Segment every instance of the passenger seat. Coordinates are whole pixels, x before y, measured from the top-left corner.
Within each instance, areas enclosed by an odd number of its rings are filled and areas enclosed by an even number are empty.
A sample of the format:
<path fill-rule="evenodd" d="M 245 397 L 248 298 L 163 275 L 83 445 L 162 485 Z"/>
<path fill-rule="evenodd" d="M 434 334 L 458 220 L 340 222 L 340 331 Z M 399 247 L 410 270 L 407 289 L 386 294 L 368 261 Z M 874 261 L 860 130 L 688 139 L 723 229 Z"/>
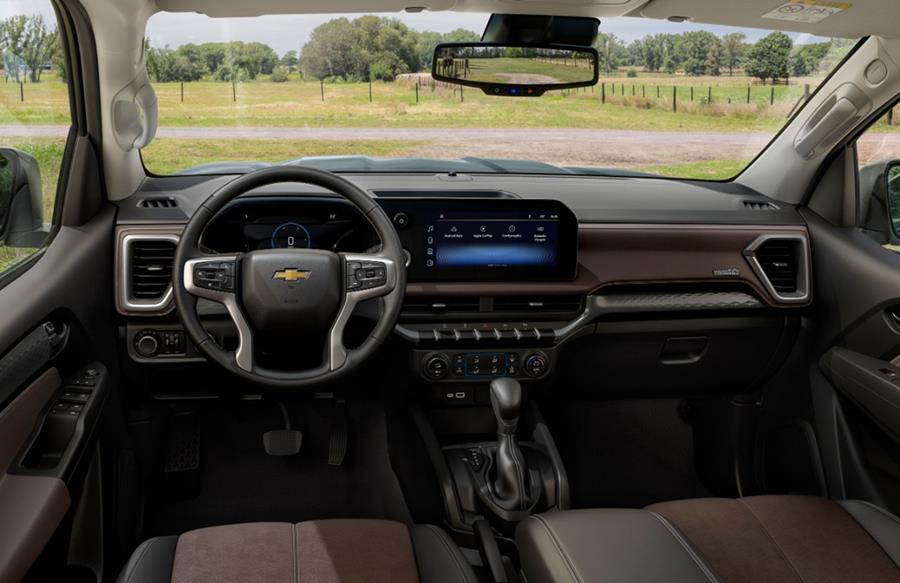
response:
<path fill-rule="evenodd" d="M 606 582 L 727 583 L 881 583 L 900 582 L 900 519 L 869 503 L 857 501 L 834 502 L 823 498 L 796 496 L 761 496 L 738 499 L 707 498 L 660 503 L 641 510 L 627 509 L 580 510 L 532 516 L 520 524 L 516 534 L 523 570 L 528 583 Z"/>

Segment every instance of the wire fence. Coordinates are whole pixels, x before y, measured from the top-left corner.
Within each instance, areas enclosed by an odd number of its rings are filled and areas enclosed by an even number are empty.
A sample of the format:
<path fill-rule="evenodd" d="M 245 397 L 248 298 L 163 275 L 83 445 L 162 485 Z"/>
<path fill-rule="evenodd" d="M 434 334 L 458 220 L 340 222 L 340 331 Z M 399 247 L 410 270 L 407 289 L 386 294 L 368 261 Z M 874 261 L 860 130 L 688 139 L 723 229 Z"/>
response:
<path fill-rule="evenodd" d="M 320 81 L 291 81 L 280 83 L 263 80 L 244 82 L 197 81 L 154 84 L 162 107 L 221 107 L 229 104 L 259 107 L 276 107 L 281 103 L 400 103 L 412 105 L 436 100 L 465 102 L 497 98 L 482 95 L 480 90 L 436 81 L 428 74 L 400 75 L 395 82 L 331 83 Z M 600 105 L 622 106 L 685 113 L 721 116 L 751 116 L 788 117 L 807 101 L 815 87 L 809 82 L 790 85 L 771 85 L 726 83 L 669 83 L 654 79 L 650 82 L 637 79 L 612 79 L 599 82 L 596 86 L 548 92 L 547 97 L 570 98 L 596 101 Z M 0 105 L 12 111 L 31 104 L 46 108 L 55 102 L 65 103 L 67 99 L 65 84 L 55 80 L 38 83 L 0 83 Z M 894 126 L 894 110 L 890 109 L 883 123 Z"/>

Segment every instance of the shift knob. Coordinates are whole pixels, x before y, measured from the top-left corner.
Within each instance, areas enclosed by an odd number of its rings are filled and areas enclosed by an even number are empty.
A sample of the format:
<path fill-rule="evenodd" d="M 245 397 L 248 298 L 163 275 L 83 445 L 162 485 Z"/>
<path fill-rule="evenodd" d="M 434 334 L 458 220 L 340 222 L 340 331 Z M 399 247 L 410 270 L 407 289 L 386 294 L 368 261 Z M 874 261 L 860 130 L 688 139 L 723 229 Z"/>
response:
<path fill-rule="evenodd" d="M 517 426 L 521 407 L 522 393 L 520 383 L 515 379 L 503 377 L 492 380 L 490 387 L 490 395 L 493 411 L 497 421 L 498 433 L 514 434 Z"/>

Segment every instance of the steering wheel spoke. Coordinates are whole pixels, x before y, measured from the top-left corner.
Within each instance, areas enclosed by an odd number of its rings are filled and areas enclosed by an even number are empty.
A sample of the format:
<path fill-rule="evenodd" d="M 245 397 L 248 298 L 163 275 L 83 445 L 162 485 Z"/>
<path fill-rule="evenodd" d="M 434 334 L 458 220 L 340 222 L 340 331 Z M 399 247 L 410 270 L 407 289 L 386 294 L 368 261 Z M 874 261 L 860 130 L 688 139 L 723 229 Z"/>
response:
<path fill-rule="evenodd" d="M 396 288 L 398 275 L 396 262 L 392 258 L 379 254 L 355 254 L 341 253 L 344 277 L 344 298 L 341 308 L 329 333 L 328 342 L 328 366 L 330 370 L 336 370 L 345 364 L 347 357 L 347 350 L 343 342 L 344 331 L 354 310 L 360 302 L 388 295 Z"/>
<path fill-rule="evenodd" d="M 238 346 L 233 356 L 238 367 L 249 372 L 253 371 L 253 339 L 251 329 L 240 307 L 237 299 L 240 289 L 240 280 L 238 270 L 240 255 L 205 255 L 185 261 L 183 279 L 186 291 L 191 295 L 223 304 L 236 327 L 238 334 Z"/>

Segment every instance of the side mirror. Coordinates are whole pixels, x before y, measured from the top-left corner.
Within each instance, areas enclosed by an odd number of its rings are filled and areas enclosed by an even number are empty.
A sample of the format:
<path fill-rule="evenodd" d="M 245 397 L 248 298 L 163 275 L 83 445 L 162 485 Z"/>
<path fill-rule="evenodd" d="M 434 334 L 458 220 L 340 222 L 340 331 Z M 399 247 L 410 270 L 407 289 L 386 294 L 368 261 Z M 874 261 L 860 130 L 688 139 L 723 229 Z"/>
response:
<path fill-rule="evenodd" d="M 487 95 L 534 97 L 541 96 L 547 91 L 583 87 L 595 85 L 599 78 L 598 53 L 594 48 L 580 46 L 488 43 L 450 43 L 437 45 L 434 53 L 432 76 L 437 81 L 482 89 Z"/>
<path fill-rule="evenodd" d="M 40 247 L 45 241 L 47 234 L 43 224 L 43 210 L 41 181 L 38 163 L 34 157 L 24 152 L 9 148 L 0 148 L 0 244 L 10 247 Z"/>

